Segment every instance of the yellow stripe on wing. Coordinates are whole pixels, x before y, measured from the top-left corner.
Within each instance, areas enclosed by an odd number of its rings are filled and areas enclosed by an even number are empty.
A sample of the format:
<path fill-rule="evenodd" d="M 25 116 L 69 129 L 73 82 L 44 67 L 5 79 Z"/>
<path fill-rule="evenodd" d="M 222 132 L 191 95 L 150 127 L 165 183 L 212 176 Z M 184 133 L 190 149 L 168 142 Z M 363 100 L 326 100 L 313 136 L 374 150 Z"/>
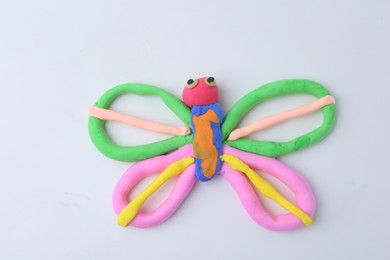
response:
<path fill-rule="evenodd" d="M 240 159 L 232 155 L 228 154 L 225 154 L 221 156 L 222 161 L 224 161 L 229 164 L 229 166 L 233 169 L 244 173 L 253 184 L 261 193 L 270 198 L 276 202 L 281 206 L 302 220 L 303 223 L 307 226 L 312 223 L 312 218 L 299 208 L 290 202 L 284 197 L 269 183 Z"/>
<path fill-rule="evenodd" d="M 176 176 L 182 173 L 189 166 L 194 163 L 194 158 L 190 157 L 185 158 L 173 163 L 166 168 L 151 184 L 131 201 L 122 211 L 118 217 L 118 222 L 117 220 L 118 225 L 126 227 L 134 218 L 146 200 L 155 192 L 166 182 L 171 178 Z"/>

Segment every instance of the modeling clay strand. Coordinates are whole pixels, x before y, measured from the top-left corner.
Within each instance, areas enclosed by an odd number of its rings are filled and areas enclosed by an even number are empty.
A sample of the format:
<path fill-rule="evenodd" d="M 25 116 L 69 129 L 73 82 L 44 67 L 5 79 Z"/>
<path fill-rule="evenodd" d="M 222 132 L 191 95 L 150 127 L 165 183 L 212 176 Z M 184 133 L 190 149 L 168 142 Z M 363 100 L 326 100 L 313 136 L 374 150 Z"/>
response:
<path fill-rule="evenodd" d="M 94 117 L 89 117 L 88 126 L 89 133 L 92 140 L 96 147 L 105 155 L 113 159 L 121 161 L 138 161 L 160 155 L 176 149 L 192 142 L 192 136 L 177 136 L 161 141 L 143 145 L 129 146 L 123 146 L 115 144 L 107 134 L 105 128 L 105 121 Z M 133 94 L 145 96 L 157 96 L 188 126 L 190 126 L 191 111 L 181 100 L 168 92 L 160 88 L 144 84 L 132 83 L 117 86 L 104 93 L 95 104 L 95 106 L 106 109 L 108 109 L 114 100 L 118 97 L 125 94 Z"/>
<path fill-rule="evenodd" d="M 226 140 L 231 132 L 232 132 L 244 115 L 250 111 L 255 106 L 270 99 L 287 95 L 296 94 L 306 94 L 315 96 L 319 98 L 329 95 L 328 91 L 318 83 L 307 80 L 284 80 L 269 83 L 260 87 L 249 93 L 239 100 L 227 114 L 222 125 L 222 131 L 224 139 L 224 143 L 236 148 L 242 150 L 260 155 L 275 157 L 290 153 L 302 149 L 320 141 L 331 131 L 335 121 L 335 105 L 331 104 L 326 106 L 321 109 L 323 113 L 323 122 L 321 126 L 310 132 L 287 142 L 263 141 L 258 141 L 245 138 L 241 138 L 233 141 Z"/>
<path fill-rule="evenodd" d="M 191 164 L 183 173 L 180 174 L 177 182 L 175 185 L 173 190 L 165 202 L 158 207 L 158 208 L 151 212 L 146 212 L 138 211 L 136 216 L 129 225 L 135 227 L 143 228 L 153 226 L 161 223 L 171 216 L 177 209 L 182 203 L 192 189 L 197 180 L 195 176 L 195 165 Z"/>
<path fill-rule="evenodd" d="M 263 205 L 256 192 L 255 189 L 246 176 L 242 173 L 234 170 L 226 163 L 224 163 L 221 170 L 221 174 L 229 183 L 235 191 L 248 214 L 257 224 L 267 229 L 278 231 L 283 231 L 290 230 L 304 226 L 304 223 L 298 218 L 294 215 L 290 213 L 278 215 L 274 215 L 269 212 Z M 298 203 L 298 196 L 297 201 Z"/>
<path fill-rule="evenodd" d="M 305 225 L 310 225 L 312 222 L 312 218 L 300 209 L 291 203 L 285 198 L 270 184 L 266 181 L 258 174 L 254 171 L 246 164 L 238 158 L 232 155 L 228 154 L 224 154 L 222 157 L 222 161 L 226 161 L 233 169 L 241 172 L 245 174 L 254 185 L 261 193 L 270 198 L 276 202 L 281 206 L 302 220 Z"/>
<path fill-rule="evenodd" d="M 133 116 L 127 115 L 117 112 L 93 106 L 89 108 L 89 115 L 103 120 L 109 120 L 122 122 L 127 124 L 138 128 L 147 130 L 166 134 L 179 135 L 186 135 L 190 134 L 190 130 L 187 126 L 183 126 L 175 127 L 164 124 L 141 119 Z"/>
<path fill-rule="evenodd" d="M 312 217 L 315 211 L 315 199 L 312 191 L 305 179 L 293 170 L 276 159 L 241 151 L 224 144 L 223 149 L 224 153 L 233 155 L 246 163 L 253 169 L 260 170 L 271 175 L 283 183 L 295 194 L 296 202 L 296 206 Z M 280 231 L 293 229 L 304 225 L 303 221 L 292 214 L 273 215 L 265 209 L 245 174 L 233 169 L 225 162 L 220 172 L 230 183 L 236 192 L 249 215 L 260 225 L 268 229 Z"/>
<path fill-rule="evenodd" d="M 167 168 L 143 191 L 131 202 L 124 208 L 118 217 L 118 225 L 123 226 L 127 226 L 131 222 L 138 212 L 146 200 L 156 191 L 167 181 L 171 178 L 181 173 L 189 166 L 194 162 L 194 158 L 188 157 L 180 160 L 172 164 Z"/>
<path fill-rule="evenodd" d="M 258 131 L 268 128 L 284 121 L 308 114 L 320 109 L 325 106 L 330 104 L 334 104 L 336 102 L 332 96 L 328 95 L 313 102 L 307 105 L 281 113 L 271 116 L 265 118 L 257 121 L 247 126 L 240 128 L 235 129 L 229 136 L 227 140 L 236 140 L 242 137 L 247 136 Z"/>
<path fill-rule="evenodd" d="M 142 179 L 164 171 L 168 166 L 175 162 L 187 157 L 193 157 L 193 152 L 192 145 L 189 144 L 177 150 L 176 152 L 159 156 L 145 160 L 136 163 L 125 172 L 119 180 L 114 190 L 112 199 L 114 210 L 118 216 L 129 203 L 129 200 L 128 196 L 131 191 Z M 196 181 L 194 163 L 178 176 L 178 178 L 173 189 L 167 199 L 157 208 L 149 212 L 142 212 L 142 208 L 129 225 L 135 227 L 143 228 L 153 226 L 161 223 L 171 216 L 176 211 L 192 189 Z"/>

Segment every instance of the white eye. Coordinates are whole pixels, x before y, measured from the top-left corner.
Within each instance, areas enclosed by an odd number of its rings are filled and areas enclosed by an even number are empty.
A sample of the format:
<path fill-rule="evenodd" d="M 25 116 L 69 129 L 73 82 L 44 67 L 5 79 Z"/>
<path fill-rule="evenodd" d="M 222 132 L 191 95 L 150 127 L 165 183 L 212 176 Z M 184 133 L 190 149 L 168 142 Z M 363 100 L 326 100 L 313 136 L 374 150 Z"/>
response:
<path fill-rule="evenodd" d="M 209 86 L 211 87 L 215 87 L 216 86 L 216 82 L 214 78 L 215 77 L 208 77 L 204 79 L 205 83 Z"/>
<path fill-rule="evenodd" d="M 196 79 L 189 79 L 187 82 L 187 86 L 185 87 L 189 88 L 193 88 L 197 86 L 198 84 L 198 80 Z"/>

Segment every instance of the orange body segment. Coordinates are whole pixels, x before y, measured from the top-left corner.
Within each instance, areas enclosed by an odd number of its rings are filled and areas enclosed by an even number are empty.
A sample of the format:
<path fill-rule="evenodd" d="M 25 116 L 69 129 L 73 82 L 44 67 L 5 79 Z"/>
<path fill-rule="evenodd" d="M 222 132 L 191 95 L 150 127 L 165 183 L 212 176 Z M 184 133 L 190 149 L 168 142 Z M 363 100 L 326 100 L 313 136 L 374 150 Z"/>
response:
<path fill-rule="evenodd" d="M 215 172 L 217 167 L 218 155 L 218 151 L 215 146 L 213 142 L 213 130 L 210 123 L 220 123 L 219 119 L 216 113 L 212 110 L 208 110 L 206 113 L 199 116 L 193 116 L 193 123 L 197 131 L 194 134 L 193 145 L 194 153 L 196 158 L 202 160 L 201 165 L 204 177 L 211 178 Z"/>

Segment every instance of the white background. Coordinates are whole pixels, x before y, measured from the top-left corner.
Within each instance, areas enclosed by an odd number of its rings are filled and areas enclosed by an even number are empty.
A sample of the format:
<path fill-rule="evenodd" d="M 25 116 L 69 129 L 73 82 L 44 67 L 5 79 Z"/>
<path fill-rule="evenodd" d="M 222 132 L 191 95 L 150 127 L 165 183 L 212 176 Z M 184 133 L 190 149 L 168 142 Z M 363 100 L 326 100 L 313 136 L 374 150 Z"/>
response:
<path fill-rule="evenodd" d="M 389 1 L 184 1 L 0 1 L 0 106 L 1 112 L 0 259 L 317 259 L 390 259 L 389 214 L 390 184 L 389 155 L 390 34 Z M 290 232 L 273 232 L 256 225 L 245 212 L 236 195 L 225 179 L 220 177 L 208 183 L 198 183 L 181 208 L 165 223 L 149 229 L 123 228 L 116 225 L 116 217 L 111 206 L 111 194 L 116 181 L 131 164 L 108 159 L 97 151 L 88 136 L 86 108 L 91 105 L 109 88 L 127 82 L 140 82 L 159 86 L 178 96 L 189 77 L 214 76 L 221 87 L 220 98 L 225 114 L 240 97 L 259 86 L 271 81 L 292 78 L 312 79 L 325 85 L 337 99 L 338 118 L 332 134 L 322 142 L 304 150 L 282 157 L 282 161 L 302 174 L 311 184 L 317 199 L 318 207 L 313 226 Z M 125 96 L 113 105 L 117 110 L 172 124 L 181 124 L 159 100 Z M 287 140 L 312 129 L 321 123 L 321 113 L 316 114 L 275 127 L 253 137 L 258 139 Z M 115 141 L 124 144 L 138 144 L 160 140 L 166 136 L 148 133 L 110 122 L 108 128 Z M 298 95 L 269 102 L 251 112 L 243 123 L 308 102 L 314 99 Z M 148 203 L 149 210 L 160 202 L 172 187 L 172 182 Z"/>

